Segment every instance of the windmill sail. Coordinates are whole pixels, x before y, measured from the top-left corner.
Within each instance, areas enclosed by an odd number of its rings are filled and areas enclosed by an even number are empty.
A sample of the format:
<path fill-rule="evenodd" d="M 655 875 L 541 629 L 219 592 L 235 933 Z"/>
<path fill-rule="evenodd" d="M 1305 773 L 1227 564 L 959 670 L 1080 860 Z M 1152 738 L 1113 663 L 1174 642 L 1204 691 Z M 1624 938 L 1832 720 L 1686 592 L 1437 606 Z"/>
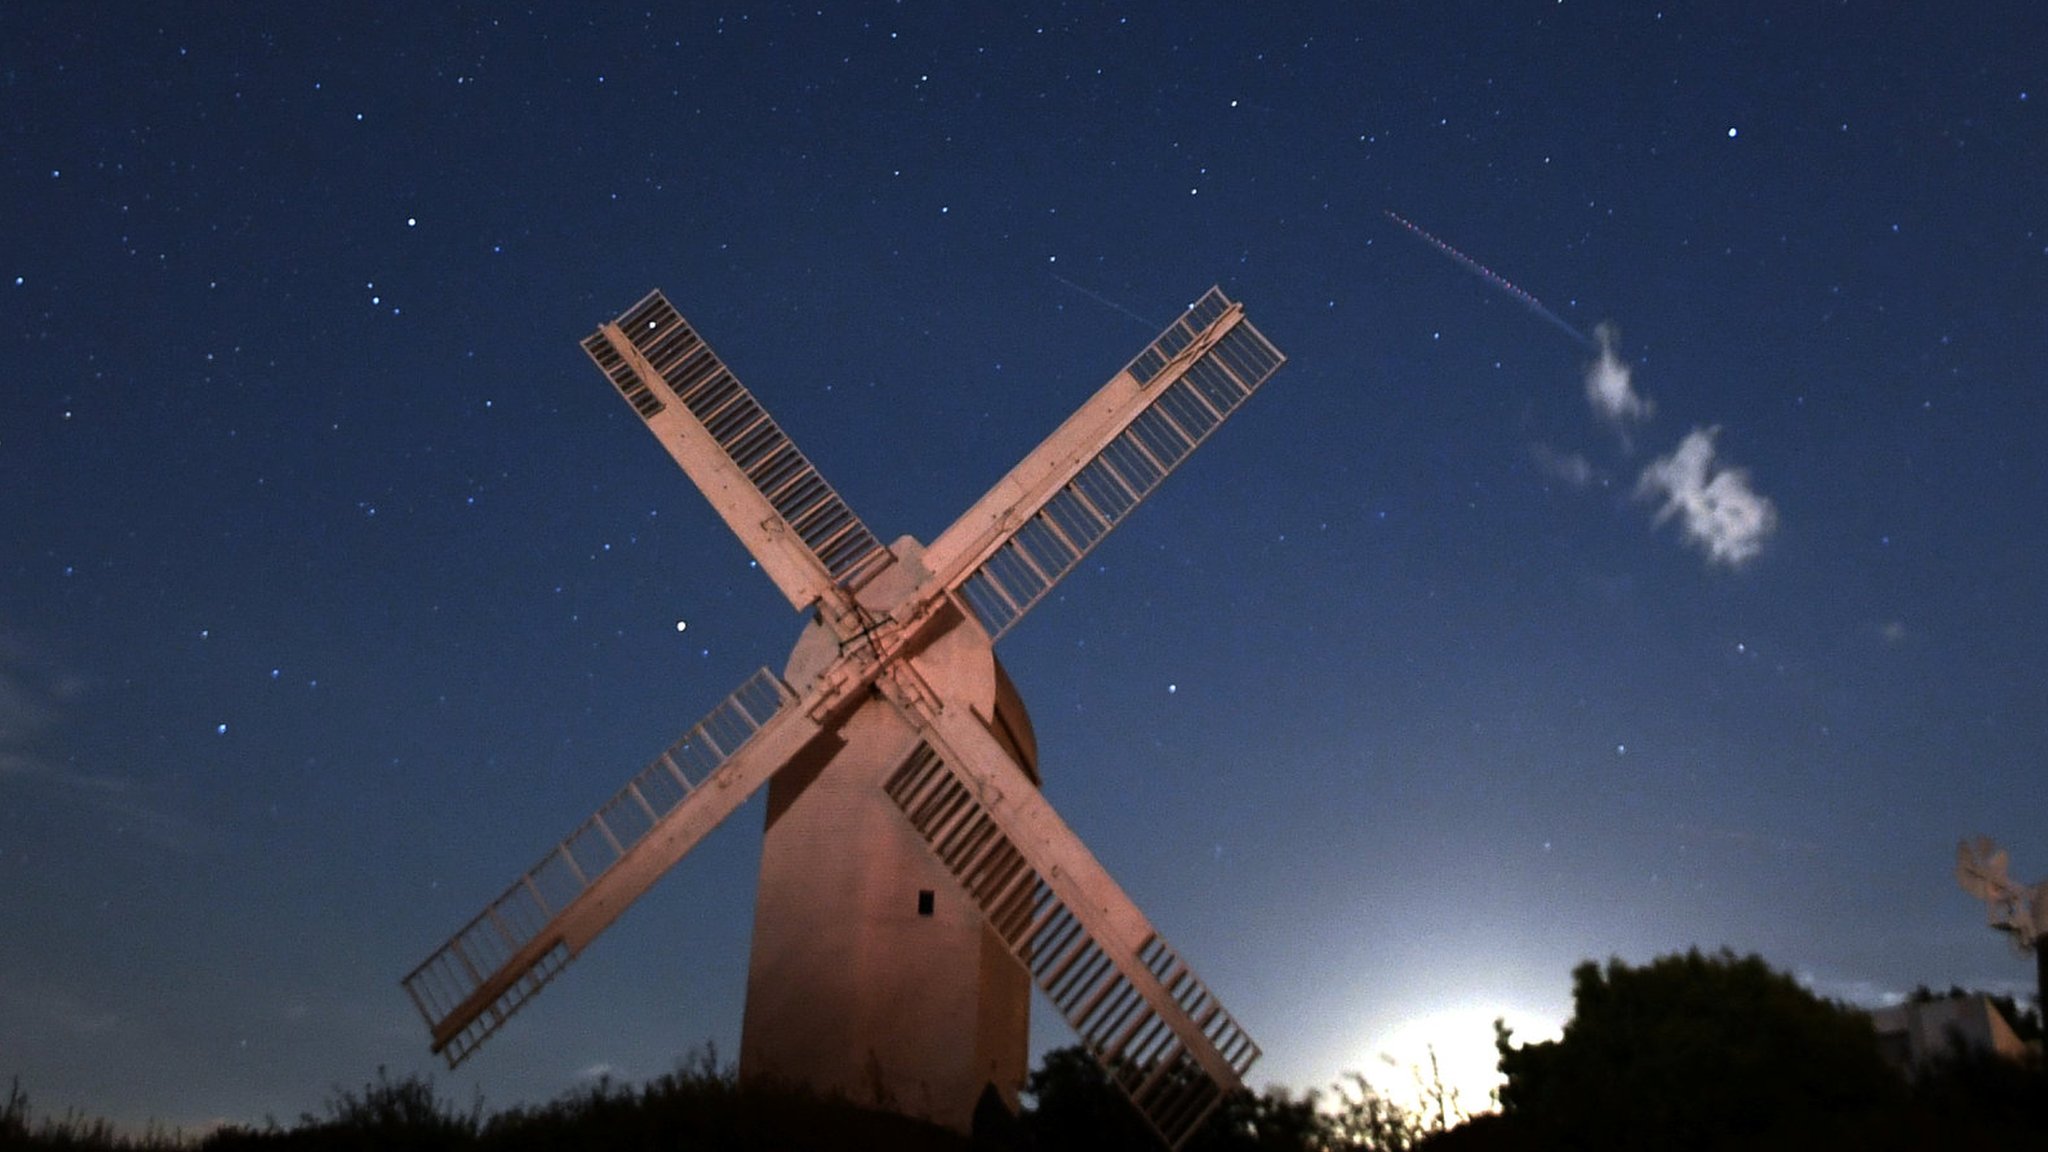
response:
<path fill-rule="evenodd" d="M 928 740 L 886 783 L 885 790 L 979 906 L 985 917 L 1074 1030 L 1084 1046 L 1168 1145 L 1177 1149 L 1231 1090 L 1260 1055 L 1258 1047 L 1158 933 L 986 730 L 962 708 L 924 709 L 903 700 L 898 706 Z"/>
<path fill-rule="evenodd" d="M 1285 358 L 1217 287 L 1210 290 L 949 530 L 927 552 L 926 565 L 958 592 L 993 638 L 1000 638 L 1176 467 L 1280 367 Z"/>
<path fill-rule="evenodd" d="M 402 981 L 432 1033 L 434 1051 L 443 1053 L 451 1068 L 459 1064 L 681 857 L 822 731 L 779 678 L 762 668 L 634 779 Z"/>
<path fill-rule="evenodd" d="M 821 599 L 840 599 L 890 562 L 888 551 L 658 289 L 583 341 L 583 347 L 674 458 L 692 478 L 795 607 L 803 611 Z"/>

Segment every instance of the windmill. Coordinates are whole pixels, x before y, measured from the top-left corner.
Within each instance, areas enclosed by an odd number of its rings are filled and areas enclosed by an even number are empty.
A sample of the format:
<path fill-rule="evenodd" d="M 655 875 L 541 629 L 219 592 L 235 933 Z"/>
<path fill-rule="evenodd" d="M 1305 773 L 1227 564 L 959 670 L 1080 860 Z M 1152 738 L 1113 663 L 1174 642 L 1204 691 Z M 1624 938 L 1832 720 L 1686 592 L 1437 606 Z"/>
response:
<path fill-rule="evenodd" d="M 2048 1013 L 2048 881 L 2026 888 L 2008 877 L 2008 854 L 1987 836 L 1959 842 L 1956 874 L 1959 885 L 1972 896 L 1986 903 L 1989 926 L 2008 935 L 2015 950 L 2021 954 L 2034 953 L 2037 971 L 2037 1007 Z"/>
<path fill-rule="evenodd" d="M 965 1129 L 990 1092 L 1012 1110 L 1025 1073 L 1030 987 L 1035 982 L 1161 1138 L 1176 1148 L 1247 1071 L 1260 1051 L 1040 794 L 1030 720 L 991 647 L 1285 360 L 1220 290 L 1213 287 L 928 547 L 907 536 L 883 546 L 658 290 L 585 339 L 582 346 L 807 620 L 781 677 L 760 669 L 402 981 L 451 1067 L 458 1065 L 687 852 L 766 783 L 769 793 L 741 1046 L 741 1078 L 782 1078 Z"/>

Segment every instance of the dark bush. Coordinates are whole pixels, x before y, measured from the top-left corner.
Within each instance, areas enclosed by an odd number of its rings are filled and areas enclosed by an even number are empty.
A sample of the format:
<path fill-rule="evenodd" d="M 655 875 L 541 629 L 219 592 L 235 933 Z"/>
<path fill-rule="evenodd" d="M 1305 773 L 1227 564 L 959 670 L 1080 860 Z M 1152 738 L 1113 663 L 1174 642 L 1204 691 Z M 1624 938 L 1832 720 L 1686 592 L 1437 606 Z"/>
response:
<path fill-rule="evenodd" d="M 1803 1128 L 1878 1109 L 1902 1100 L 1906 1086 L 1881 1058 L 1869 1017 L 1817 997 L 1757 957 L 1705 956 L 1695 950 L 1635 967 L 1611 960 L 1604 970 L 1589 961 L 1574 972 L 1575 1013 L 1560 1040 L 1512 1048 L 1504 1027 L 1499 1037 L 1502 1109 L 1517 1134 L 1547 1146 L 1618 1149 L 1709 1149 L 1757 1138 L 1780 1128 Z"/>

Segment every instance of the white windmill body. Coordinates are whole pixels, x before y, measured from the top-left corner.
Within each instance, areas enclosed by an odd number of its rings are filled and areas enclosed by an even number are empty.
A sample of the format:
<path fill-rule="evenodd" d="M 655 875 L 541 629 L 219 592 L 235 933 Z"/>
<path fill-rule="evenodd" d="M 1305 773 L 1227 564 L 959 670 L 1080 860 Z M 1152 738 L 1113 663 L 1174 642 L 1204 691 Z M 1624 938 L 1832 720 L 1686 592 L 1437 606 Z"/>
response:
<path fill-rule="evenodd" d="M 770 791 L 741 1049 L 741 1077 L 789 1080 L 963 1130 L 991 1100 L 1013 1109 L 1024 1077 L 1031 984 L 1040 988 L 1160 1137 L 1177 1147 L 1240 1080 L 1259 1050 L 1040 795 L 1036 744 L 1022 702 L 994 657 L 993 645 L 1285 361 L 1233 302 L 1212 288 L 927 548 L 906 537 L 885 548 L 658 291 L 583 341 L 586 350 L 808 622 L 781 677 L 760 670 L 403 980 L 439 1051 L 458 1064 L 699 841 L 765 784 Z"/>

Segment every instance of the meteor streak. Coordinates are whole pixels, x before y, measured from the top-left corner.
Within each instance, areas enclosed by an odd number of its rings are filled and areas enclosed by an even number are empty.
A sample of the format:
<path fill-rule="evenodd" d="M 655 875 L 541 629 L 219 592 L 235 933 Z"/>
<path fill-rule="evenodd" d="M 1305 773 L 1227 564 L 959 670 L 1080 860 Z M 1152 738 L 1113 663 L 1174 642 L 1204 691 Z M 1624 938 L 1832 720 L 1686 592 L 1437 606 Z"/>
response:
<path fill-rule="evenodd" d="M 1572 338 L 1583 348 L 1592 349 L 1595 342 L 1554 313 L 1531 294 L 1448 243 L 1393 211 L 1383 209 L 1383 214 L 1437 250 Z"/>

